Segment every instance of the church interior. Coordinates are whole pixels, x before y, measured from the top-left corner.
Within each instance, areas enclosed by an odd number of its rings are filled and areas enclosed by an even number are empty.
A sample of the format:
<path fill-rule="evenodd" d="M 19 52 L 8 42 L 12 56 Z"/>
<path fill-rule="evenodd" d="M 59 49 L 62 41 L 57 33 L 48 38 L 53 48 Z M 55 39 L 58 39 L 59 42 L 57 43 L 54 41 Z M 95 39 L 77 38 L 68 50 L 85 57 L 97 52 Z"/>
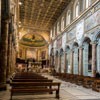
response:
<path fill-rule="evenodd" d="M 0 0 L 0 22 L 1 20 L 0 27 L 0 100 L 100 100 L 100 0 Z"/>

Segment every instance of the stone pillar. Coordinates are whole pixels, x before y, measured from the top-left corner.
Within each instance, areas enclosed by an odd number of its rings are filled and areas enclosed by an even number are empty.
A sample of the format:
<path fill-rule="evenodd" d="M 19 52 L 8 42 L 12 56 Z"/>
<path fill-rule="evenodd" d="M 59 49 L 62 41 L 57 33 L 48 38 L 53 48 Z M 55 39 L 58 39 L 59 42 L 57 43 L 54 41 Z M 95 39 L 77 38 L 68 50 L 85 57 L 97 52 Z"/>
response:
<path fill-rule="evenodd" d="M 11 46 L 12 38 L 12 34 L 9 34 L 8 43 L 8 55 L 7 60 L 8 58 L 7 65 L 7 79 L 9 77 L 10 73 L 11 61 L 11 48 L 12 50 Z"/>
<path fill-rule="evenodd" d="M 96 43 L 92 43 L 92 77 L 95 77 L 96 71 Z"/>
<path fill-rule="evenodd" d="M 0 25 L 2 25 L 1 32 L 2 33 L 1 36 L 2 37 L 1 40 L 0 50 L 1 48 L 0 53 L 0 87 L 2 87 L 2 89 L 6 89 L 6 76 L 7 62 L 7 57 L 8 43 L 8 33 L 9 25 L 9 21 L 7 20 L 2 20 L 2 24 Z"/>
<path fill-rule="evenodd" d="M 79 49 L 79 75 L 83 75 L 83 50 L 81 46 Z"/>
<path fill-rule="evenodd" d="M 70 55 L 70 68 L 71 66 L 70 71 L 72 75 L 73 73 L 73 50 L 71 50 Z"/>

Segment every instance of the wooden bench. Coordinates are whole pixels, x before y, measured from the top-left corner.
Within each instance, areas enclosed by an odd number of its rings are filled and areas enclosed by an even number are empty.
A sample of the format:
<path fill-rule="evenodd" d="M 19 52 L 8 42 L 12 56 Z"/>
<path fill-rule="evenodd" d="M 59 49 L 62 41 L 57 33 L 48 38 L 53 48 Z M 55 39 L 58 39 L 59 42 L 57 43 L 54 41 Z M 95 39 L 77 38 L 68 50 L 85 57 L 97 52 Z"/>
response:
<path fill-rule="evenodd" d="M 12 82 L 52 82 L 54 80 L 48 79 L 44 79 L 40 78 L 42 79 L 12 79 Z"/>
<path fill-rule="evenodd" d="M 52 93 L 50 92 L 56 91 L 56 98 L 60 99 L 59 98 L 59 94 L 60 86 L 61 83 L 57 82 L 11 82 L 10 84 L 12 88 L 11 89 L 11 100 L 12 100 L 12 96 L 18 94 L 16 95 L 20 94 L 18 95 L 23 94 L 29 94 L 40 93 L 38 94 L 45 92 L 43 93 L 47 92 Z"/>
<path fill-rule="evenodd" d="M 94 81 L 94 78 L 92 77 L 87 77 L 89 76 L 85 77 L 84 76 L 83 83 L 83 87 L 87 88 L 91 88 Z"/>
<path fill-rule="evenodd" d="M 84 77 L 85 76 L 79 75 L 77 76 L 75 81 L 77 82 L 74 82 L 78 85 L 83 85 L 83 81 Z"/>
<path fill-rule="evenodd" d="M 95 79 L 92 85 L 92 90 L 94 90 L 98 92 L 100 92 L 100 79 Z"/>

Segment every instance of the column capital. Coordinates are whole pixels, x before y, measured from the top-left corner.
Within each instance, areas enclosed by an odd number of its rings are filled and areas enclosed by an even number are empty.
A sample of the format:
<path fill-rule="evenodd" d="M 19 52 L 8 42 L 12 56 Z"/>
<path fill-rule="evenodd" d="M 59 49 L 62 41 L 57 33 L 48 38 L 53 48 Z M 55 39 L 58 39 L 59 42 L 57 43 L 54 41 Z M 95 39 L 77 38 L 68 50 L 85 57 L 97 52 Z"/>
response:
<path fill-rule="evenodd" d="M 83 49 L 82 45 L 81 47 L 80 45 L 79 49 Z"/>
<path fill-rule="evenodd" d="M 90 42 L 91 45 L 96 45 L 98 43 L 95 41 Z"/>

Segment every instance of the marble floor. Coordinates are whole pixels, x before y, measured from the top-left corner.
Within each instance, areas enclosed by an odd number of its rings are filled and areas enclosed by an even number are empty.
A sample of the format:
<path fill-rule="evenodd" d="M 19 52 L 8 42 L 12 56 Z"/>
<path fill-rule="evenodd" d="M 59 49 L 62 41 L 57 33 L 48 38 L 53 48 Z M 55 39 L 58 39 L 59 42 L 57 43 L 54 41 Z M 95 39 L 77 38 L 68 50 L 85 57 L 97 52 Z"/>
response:
<path fill-rule="evenodd" d="M 45 74 L 43 75 L 49 78 L 49 79 L 53 79 L 54 81 L 61 82 L 60 93 L 60 98 L 59 100 L 100 100 L 100 91 L 99 93 L 94 91 L 91 90 L 93 89 L 87 89 L 81 86 L 80 86 L 67 82 L 57 79 L 55 77 Z M 55 98 L 55 93 L 51 94 L 47 94 L 37 95 L 25 95 L 17 96 L 13 96 L 13 100 L 58 100 L 58 99 Z M 7 91 L 0 91 L 0 100 L 10 100 L 10 88 L 9 85 Z"/>

